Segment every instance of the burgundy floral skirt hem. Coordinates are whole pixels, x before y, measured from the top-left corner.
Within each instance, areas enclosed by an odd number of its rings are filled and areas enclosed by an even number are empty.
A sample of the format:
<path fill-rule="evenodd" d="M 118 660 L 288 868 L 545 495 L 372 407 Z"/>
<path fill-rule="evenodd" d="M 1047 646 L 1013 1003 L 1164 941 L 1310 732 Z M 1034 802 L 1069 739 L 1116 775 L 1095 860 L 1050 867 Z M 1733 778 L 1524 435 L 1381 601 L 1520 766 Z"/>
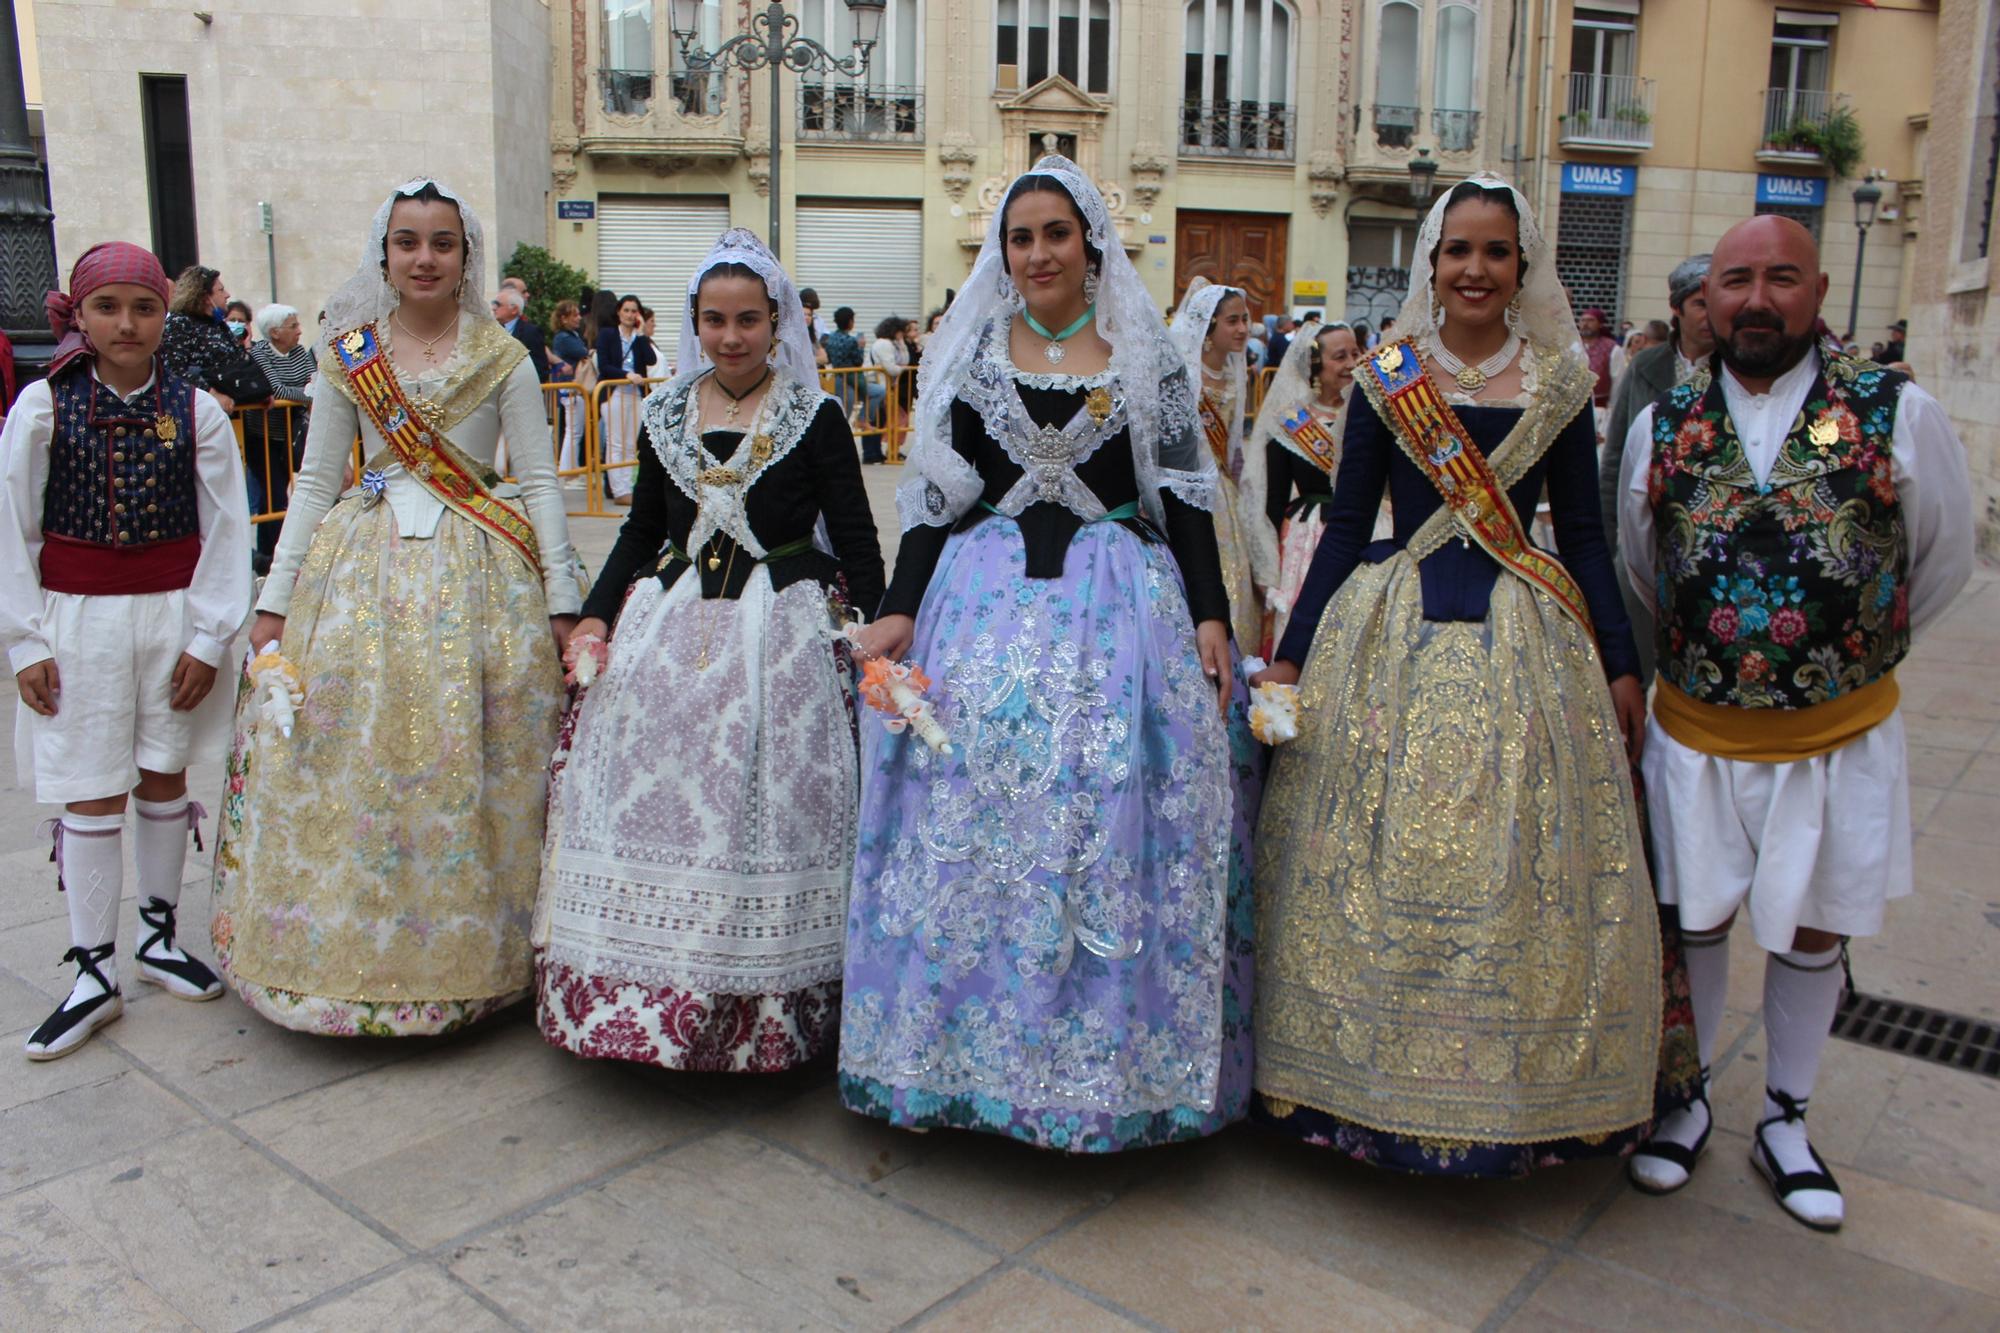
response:
<path fill-rule="evenodd" d="M 831 1051 L 838 1036 L 839 983 L 828 982 L 780 994 L 738 995 L 649 986 L 622 978 L 595 976 L 546 959 L 537 964 L 536 1011 L 539 1028 L 547 1042 L 583 1058 L 621 1060 L 675 1070 L 709 1072 L 778 1073 L 810 1063 Z"/>

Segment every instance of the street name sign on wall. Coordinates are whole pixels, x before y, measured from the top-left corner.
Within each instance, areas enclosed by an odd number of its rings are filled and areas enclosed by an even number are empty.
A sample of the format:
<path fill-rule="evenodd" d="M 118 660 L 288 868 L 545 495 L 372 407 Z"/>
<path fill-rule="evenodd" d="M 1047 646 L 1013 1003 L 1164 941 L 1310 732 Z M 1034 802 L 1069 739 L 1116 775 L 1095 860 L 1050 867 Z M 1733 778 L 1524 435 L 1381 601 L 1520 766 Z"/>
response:
<path fill-rule="evenodd" d="M 557 205 L 558 220 L 585 221 L 595 221 L 595 200 L 558 200 Z"/>
<path fill-rule="evenodd" d="M 1828 183 L 1826 178 L 1760 173 L 1757 178 L 1756 201 L 1757 205 L 1778 205 L 1809 208 L 1825 207 Z"/>
<path fill-rule="evenodd" d="M 1560 192 L 1567 194 L 1630 197 L 1635 193 L 1637 168 L 1629 166 L 1571 162 L 1563 164 Z"/>

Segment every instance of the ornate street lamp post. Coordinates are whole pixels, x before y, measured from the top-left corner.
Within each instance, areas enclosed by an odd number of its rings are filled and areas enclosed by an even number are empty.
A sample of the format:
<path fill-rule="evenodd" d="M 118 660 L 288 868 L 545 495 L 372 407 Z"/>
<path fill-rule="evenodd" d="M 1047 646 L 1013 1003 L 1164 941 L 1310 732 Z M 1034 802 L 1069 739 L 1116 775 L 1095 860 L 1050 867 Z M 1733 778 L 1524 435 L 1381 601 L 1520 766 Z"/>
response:
<path fill-rule="evenodd" d="M 771 72 L 770 115 L 770 213 L 768 242 L 774 254 L 779 252 L 781 200 L 780 187 L 781 130 L 784 114 L 780 70 L 787 67 L 794 72 L 832 71 L 858 78 L 866 74 L 872 49 L 877 42 L 887 0 L 844 0 L 856 23 L 853 55 L 838 59 L 817 41 L 799 34 L 798 19 L 788 14 L 783 3 L 772 3 L 750 17 L 746 31 L 722 43 L 713 53 L 695 48 L 701 0 L 673 0 L 671 26 L 685 70 L 692 75 L 734 67 L 748 72 L 768 68 Z"/>
<path fill-rule="evenodd" d="M 1431 159 L 1427 148 L 1419 148 L 1409 163 L 1411 201 L 1420 208 L 1430 204 L 1439 164 Z"/>
<path fill-rule="evenodd" d="M 54 349 L 42 307 L 43 294 L 58 284 L 51 211 L 46 207 L 43 173 L 30 138 L 14 5 L 0 6 L 0 327 L 14 343 L 23 380 L 38 372 Z"/>
<path fill-rule="evenodd" d="M 1858 305 L 1863 273 L 1866 239 L 1883 192 L 1874 182 L 1874 176 L 1871 172 L 1854 190 L 1852 196 L 1855 212 L 1855 223 L 1858 234 L 1856 264 L 1847 330 L 1847 338 L 1852 341 L 1857 335 Z"/>

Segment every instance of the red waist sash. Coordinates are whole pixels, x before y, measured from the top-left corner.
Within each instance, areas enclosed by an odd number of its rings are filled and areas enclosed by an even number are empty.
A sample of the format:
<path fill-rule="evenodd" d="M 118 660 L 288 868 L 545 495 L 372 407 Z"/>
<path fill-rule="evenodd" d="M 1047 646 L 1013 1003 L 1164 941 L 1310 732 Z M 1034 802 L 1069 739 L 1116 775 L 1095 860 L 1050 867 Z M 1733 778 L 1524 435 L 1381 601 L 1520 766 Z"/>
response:
<path fill-rule="evenodd" d="M 107 547 L 59 535 L 45 535 L 40 560 L 41 584 L 47 591 L 94 596 L 149 594 L 184 589 L 190 585 L 202 550 L 199 535 L 139 546 Z"/>

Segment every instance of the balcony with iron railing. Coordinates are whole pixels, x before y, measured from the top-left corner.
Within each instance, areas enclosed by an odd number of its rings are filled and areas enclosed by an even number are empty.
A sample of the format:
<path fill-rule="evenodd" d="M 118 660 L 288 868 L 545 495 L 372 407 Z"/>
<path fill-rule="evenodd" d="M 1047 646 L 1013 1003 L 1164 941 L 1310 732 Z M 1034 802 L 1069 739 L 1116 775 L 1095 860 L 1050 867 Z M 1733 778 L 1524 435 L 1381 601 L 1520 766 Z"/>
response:
<path fill-rule="evenodd" d="M 1432 128 L 1440 151 L 1469 152 L 1476 144 L 1480 119 L 1479 111 L 1441 108 L 1432 110 Z"/>
<path fill-rule="evenodd" d="M 801 82 L 798 87 L 798 137 L 805 141 L 922 145 L 924 97 L 921 87 L 870 85 L 843 81 Z"/>
<path fill-rule="evenodd" d="M 1560 140 L 1563 146 L 1631 152 L 1652 148 L 1652 114 L 1654 80 L 1627 75 L 1610 75 L 1574 70 L 1569 75 L 1566 109 L 1561 120 Z"/>
<path fill-rule="evenodd" d="M 1406 148 L 1413 144 L 1420 116 L 1420 107 L 1386 104 L 1374 104 L 1373 112 L 1377 144 L 1385 147 Z"/>
<path fill-rule="evenodd" d="M 726 75 L 718 71 L 690 74 L 686 72 L 606 67 L 595 70 L 597 96 L 590 101 L 578 148 L 588 156 L 628 158 L 637 161 L 740 156 L 744 140 L 733 116 L 729 114 L 723 96 Z"/>
<path fill-rule="evenodd" d="M 1182 102 L 1180 152 L 1183 156 L 1236 158 L 1289 161 L 1295 157 L 1296 111 L 1291 105 L 1241 100 L 1200 101 L 1190 100 Z"/>
<path fill-rule="evenodd" d="M 1819 146 L 1818 133 L 1825 128 L 1838 106 L 1839 96 L 1831 91 L 1793 88 L 1771 88 L 1764 91 L 1765 109 L 1763 135 L 1756 156 L 1759 161 L 1776 164 L 1821 163 L 1824 159 Z"/>

